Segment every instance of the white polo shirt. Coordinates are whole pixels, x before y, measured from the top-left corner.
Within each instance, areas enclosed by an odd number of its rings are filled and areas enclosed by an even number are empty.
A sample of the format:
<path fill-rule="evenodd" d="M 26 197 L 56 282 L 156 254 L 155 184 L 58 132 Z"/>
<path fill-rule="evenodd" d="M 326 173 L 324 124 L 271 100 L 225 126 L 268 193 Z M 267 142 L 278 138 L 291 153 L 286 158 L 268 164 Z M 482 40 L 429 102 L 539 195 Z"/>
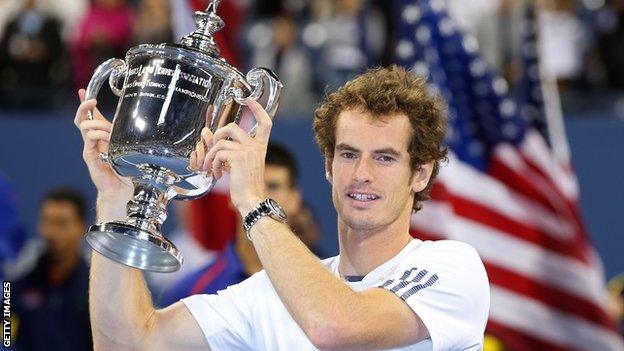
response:
<path fill-rule="evenodd" d="M 421 319 L 429 331 L 430 339 L 397 350 L 481 350 L 489 308 L 489 285 L 485 269 L 476 251 L 470 246 L 461 242 L 446 240 L 432 242 L 428 241 L 413 240 L 394 257 L 369 273 L 361 281 L 347 282 L 355 291 L 378 287 L 391 291 L 405 301 Z M 292 351 L 317 350 L 288 312 L 273 287 L 265 271 L 261 271 L 242 282 L 219 292 L 215 295 L 195 295 L 182 300 L 199 324 L 212 350 L 279 350 Z M 336 256 L 323 261 L 324 265 L 337 276 L 340 257 Z"/>

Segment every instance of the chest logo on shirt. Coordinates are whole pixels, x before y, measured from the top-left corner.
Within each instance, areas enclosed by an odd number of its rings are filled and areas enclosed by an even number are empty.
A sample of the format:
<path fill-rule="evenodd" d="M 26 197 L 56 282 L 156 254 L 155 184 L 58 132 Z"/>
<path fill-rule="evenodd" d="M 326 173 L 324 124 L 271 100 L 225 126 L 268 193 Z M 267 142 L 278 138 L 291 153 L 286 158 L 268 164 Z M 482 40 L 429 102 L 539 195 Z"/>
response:
<path fill-rule="evenodd" d="M 401 297 L 401 299 L 405 300 L 420 290 L 431 286 L 437 282 L 439 278 L 436 274 L 431 274 L 425 269 L 420 270 L 415 267 L 405 271 L 399 279 L 391 279 L 387 280 L 378 287 L 391 291 Z"/>

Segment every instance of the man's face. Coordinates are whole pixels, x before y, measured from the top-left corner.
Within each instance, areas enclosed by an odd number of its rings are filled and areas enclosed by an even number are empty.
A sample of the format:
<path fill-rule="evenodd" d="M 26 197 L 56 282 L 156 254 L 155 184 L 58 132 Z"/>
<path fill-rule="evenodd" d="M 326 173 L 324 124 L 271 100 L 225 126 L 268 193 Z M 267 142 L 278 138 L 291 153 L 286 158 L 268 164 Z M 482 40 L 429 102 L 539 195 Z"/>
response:
<path fill-rule="evenodd" d="M 333 160 L 327 169 L 331 169 L 332 197 L 341 222 L 353 229 L 368 231 L 380 230 L 400 219 L 408 221 L 412 210 L 414 192 L 420 191 L 426 186 L 431 170 L 431 165 L 424 165 L 421 171 L 412 172 L 408 148 L 412 129 L 406 115 L 392 115 L 374 119 L 368 114 L 353 110 L 346 110 L 339 115 L 336 127 L 336 140 Z"/>
<path fill-rule="evenodd" d="M 282 166 L 267 164 L 265 167 L 265 183 L 267 194 L 270 198 L 272 198 L 282 206 L 289 217 L 295 216 L 300 211 L 301 203 L 301 198 L 299 189 L 293 186 L 291 177 L 288 168 Z"/>
<path fill-rule="evenodd" d="M 45 200 L 41 206 L 39 224 L 39 231 L 41 235 L 47 242 L 50 250 L 53 255 L 66 254 L 71 254 L 79 248 L 80 241 L 84 232 L 84 224 L 80 217 L 76 208 L 70 201 Z"/>

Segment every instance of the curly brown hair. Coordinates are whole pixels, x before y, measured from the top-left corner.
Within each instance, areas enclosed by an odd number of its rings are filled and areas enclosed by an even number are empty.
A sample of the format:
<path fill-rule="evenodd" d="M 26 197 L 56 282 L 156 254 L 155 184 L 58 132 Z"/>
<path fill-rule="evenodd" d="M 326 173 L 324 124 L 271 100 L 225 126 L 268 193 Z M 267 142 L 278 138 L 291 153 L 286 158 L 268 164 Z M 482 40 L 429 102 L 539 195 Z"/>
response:
<path fill-rule="evenodd" d="M 327 159 L 331 160 L 334 156 L 336 123 L 341 112 L 348 110 L 357 110 L 367 113 L 376 118 L 393 114 L 403 114 L 409 118 L 413 133 L 408 149 L 412 171 L 417 171 L 421 165 L 434 161 L 433 171 L 425 189 L 415 194 L 413 209 L 414 213 L 422 208 L 422 201 L 429 199 L 429 192 L 432 184 L 439 171 L 440 163 L 447 160 L 447 149 L 443 144 L 446 128 L 446 107 L 441 97 L 437 94 L 432 94 L 428 91 L 425 79 L 414 74 L 399 66 L 394 65 L 384 68 L 374 68 L 348 82 L 336 91 L 326 96 L 324 100 L 315 111 L 313 125 L 316 141 L 321 151 Z"/>

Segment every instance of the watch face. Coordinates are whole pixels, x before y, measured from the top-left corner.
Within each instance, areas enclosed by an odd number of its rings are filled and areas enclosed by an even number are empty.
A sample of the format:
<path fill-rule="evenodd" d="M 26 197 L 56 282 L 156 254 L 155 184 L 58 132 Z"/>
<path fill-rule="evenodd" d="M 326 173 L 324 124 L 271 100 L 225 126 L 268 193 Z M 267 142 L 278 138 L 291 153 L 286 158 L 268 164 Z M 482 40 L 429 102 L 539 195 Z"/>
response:
<path fill-rule="evenodd" d="M 282 208 L 276 201 L 272 199 L 267 199 L 269 200 L 268 203 L 274 212 L 275 213 L 279 215 L 282 219 L 286 219 L 286 214 L 284 210 Z"/>

